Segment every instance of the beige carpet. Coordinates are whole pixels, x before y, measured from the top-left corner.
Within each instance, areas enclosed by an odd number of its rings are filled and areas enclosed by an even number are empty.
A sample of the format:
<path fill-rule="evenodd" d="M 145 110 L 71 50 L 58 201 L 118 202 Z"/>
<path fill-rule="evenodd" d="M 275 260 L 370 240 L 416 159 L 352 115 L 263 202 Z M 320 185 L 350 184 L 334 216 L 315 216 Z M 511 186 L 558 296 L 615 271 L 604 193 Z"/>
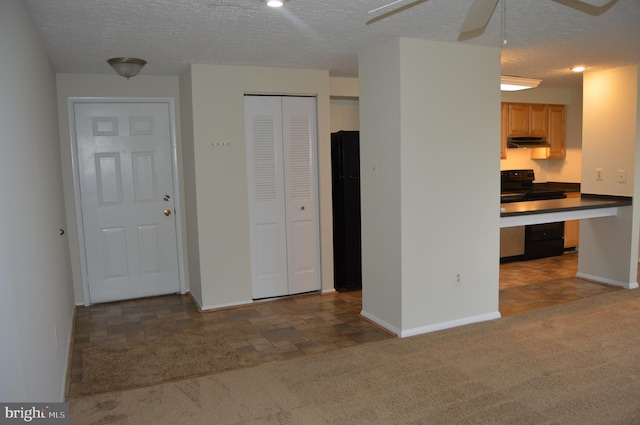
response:
<path fill-rule="evenodd" d="M 640 424 L 640 290 L 624 290 L 491 321 L 404 339 L 388 340 L 288 361 L 277 362 L 144 388 L 70 400 L 71 424 L 282 424 L 289 425 L 312 424 L 450 424 L 567 425 Z"/>
<path fill-rule="evenodd" d="M 70 397 L 139 387 L 227 370 L 245 366 L 234 349 L 227 344 L 223 336 L 213 331 L 198 333 L 186 333 L 129 344 L 90 348 L 83 351 L 83 384 Z"/>

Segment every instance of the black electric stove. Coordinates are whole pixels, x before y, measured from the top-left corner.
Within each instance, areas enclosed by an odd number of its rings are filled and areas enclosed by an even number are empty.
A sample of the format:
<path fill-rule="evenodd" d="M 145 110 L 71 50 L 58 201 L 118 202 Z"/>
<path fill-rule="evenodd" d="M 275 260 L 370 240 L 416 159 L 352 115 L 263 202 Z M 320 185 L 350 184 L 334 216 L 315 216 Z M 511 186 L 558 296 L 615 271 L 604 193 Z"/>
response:
<path fill-rule="evenodd" d="M 567 198 L 563 191 L 546 188 L 535 184 L 535 175 L 533 170 L 526 169 L 522 170 L 501 170 L 501 203 L 506 203 Z M 564 252 L 564 222 L 557 222 L 524 226 L 524 252 L 523 259 L 528 260 L 560 255 Z"/>
<path fill-rule="evenodd" d="M 524 169 L 522 170 L 505 170 L 501 171 L 501 194 L 500 203 L 506 203 L 528 201 L 552 199 L 561 199 L 566 197 L 563 191 L 539 187 L 534 183 L 535 177 L 534 171 L 530 169 Z"/>

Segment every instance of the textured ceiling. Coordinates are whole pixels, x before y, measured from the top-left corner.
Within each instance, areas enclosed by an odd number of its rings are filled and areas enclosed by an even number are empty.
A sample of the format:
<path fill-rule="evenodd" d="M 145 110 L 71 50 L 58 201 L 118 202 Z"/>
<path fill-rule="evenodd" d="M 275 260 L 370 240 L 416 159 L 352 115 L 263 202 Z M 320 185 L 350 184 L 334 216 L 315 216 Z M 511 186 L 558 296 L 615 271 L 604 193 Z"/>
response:
<path fill-rule="evenodd" d="M 261 0 L 27 0 L 56 73 L 111 73 L 106 59 L 118 56 L 141 57 L 149 62 L 142 72 L 148 75 L 180 75 L 190 63 L 206 64 L 271 66 L 329 70 L 331 76 L 357 77 L 357 52 L 396 37 L 409 37 L 457 43 L 458 31 L 473 0 L 431 0 L 370 25 L 365 22 L 375 16 L 367 12 L 392 0 L 289 0 L 282 9 L 271 9 Z M 502 49 L 502 74 L 544 79 L 540 87 L 580 87 L 582 77 L 567 70 L 575 64 L 585 64 L 594 70 L 640 63 L 640 0 L 619 0 L 601 16 L 592 16 L 562 4 L 573 0 L 501 0 L 484 34 L 464 43 L 498 47 L 502 45 L 502 2 L 506 2 L 506 45 Z M 403 0 L 398 7 L 414 0 Z"/>

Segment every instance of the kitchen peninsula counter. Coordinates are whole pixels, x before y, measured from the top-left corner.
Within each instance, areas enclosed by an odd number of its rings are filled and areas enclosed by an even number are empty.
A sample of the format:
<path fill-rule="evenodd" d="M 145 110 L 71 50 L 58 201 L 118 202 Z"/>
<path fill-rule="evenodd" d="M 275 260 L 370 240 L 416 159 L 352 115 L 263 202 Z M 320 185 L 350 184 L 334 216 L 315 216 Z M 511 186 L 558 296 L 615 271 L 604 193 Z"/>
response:
<path fill-rule="evenodd" d="M 517 202 L 501 204 L 500 215 L 500 227 L 511 227 L 523 225 L 547 223 L 561 221 L 602 217 L 617 215 L 618 208 L 632 205 L 632 197 L 583 194 L 579 197 L 559 199 Z"/>

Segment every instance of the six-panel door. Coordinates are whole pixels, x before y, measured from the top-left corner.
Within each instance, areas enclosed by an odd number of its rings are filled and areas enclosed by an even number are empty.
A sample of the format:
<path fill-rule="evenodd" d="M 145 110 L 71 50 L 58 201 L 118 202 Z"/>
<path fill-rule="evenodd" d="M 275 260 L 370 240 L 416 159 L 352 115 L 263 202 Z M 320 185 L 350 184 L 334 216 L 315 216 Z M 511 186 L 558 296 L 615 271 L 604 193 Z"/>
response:
<path fill-rule="evenodd" d="M 171 133 L 169 105 L 165 103 L 76 103 L 74 107 L 84 241 L 90 299 L 92 303 L 126 299 L 179 292 L 179 282 L 172 159 L 171 150 Z"/>

